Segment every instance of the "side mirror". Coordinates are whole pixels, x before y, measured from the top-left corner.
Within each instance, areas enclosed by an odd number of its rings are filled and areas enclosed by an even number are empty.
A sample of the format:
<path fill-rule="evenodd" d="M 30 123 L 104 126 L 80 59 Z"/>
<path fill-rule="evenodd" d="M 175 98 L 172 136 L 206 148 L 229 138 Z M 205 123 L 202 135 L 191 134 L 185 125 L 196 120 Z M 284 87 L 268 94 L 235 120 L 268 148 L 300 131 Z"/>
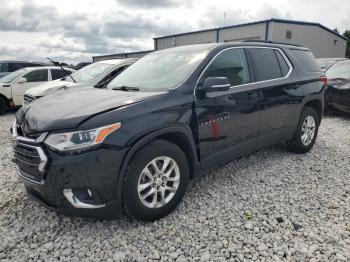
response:
<path fill-rule="evenodd" d="M 231 86 L 228 78 L 226 77 L 207 77 L 204 81 L 203 85 L 201 88 L 202 91 L 207 92 L 214 92 L 227 91 L 229 90 Z"/>
<path fill-rule="evenodd" d="M 26 83 L 27 81 L 28 80 L 24 77 L 20 78 L 17 82 L 19 84 Z"/>

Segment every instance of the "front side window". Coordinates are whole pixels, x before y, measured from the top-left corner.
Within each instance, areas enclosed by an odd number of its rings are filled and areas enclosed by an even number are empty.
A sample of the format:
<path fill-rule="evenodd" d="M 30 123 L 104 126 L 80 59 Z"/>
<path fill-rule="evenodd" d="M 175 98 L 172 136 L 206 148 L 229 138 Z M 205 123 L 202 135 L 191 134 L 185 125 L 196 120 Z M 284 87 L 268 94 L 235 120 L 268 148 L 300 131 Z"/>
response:
<path fill-rule="evenodd" d="M 253 61 L 255 72 L 256 81 L 263 81 L 268 80 L 277 79 L 282 77 L 282 74 L 279 62 L 277 57 L 273 49 L 265 48 L 251 48 L 249 50 Z"/>
<path fill-rule="evenodd" d="M 38 70 L 30 72 L 23 76 L 24 77 L 27 79 L 27 82 L 41 82 L 48 81 L 48 70 Z"/>
<path fill-rule="evenodd" d="M 194 71 L 207 55 L 209 51 L 207 50 L 186 50 L 176 51 L 170 49 L 151 53 L 137 61 L 122 72 L 109 83 L 108 88 L 117 88 L 123 86 L 136 87 L 141 91 L 165 91 L 176 87 L 185 81 Z"/>
<path fill-rule="evenodd" d="M 227 77 L 231 85 L 231 86 L 235 86 L 245 84 L 250 82 L 250 78 L 248 66 L 246 58 L 245 51 L 241 48 L 235 48 L 226 50 L 221 53 L 211 62 L 209 66 L 204 73 L 199 82 L 199 85 L 203 84 L 204 80 L 208 77 Z"/>

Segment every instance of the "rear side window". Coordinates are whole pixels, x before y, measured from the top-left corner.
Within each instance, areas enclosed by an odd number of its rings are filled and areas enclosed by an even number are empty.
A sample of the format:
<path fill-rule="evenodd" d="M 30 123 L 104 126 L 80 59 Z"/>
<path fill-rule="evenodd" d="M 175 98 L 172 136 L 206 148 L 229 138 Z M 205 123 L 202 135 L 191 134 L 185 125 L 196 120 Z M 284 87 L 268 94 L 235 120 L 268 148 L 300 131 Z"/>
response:
<path fill-rule="evenodd" d="M 291 49 L 291 51 L 302 67 L 308 72 L 317 72 L 321 71 L 321 67 L 320 66 L 317 62 L 314 56 L 311 52 L 307 50 L 303 50 Z"/>
<path fill-rule="evenodd" d="M 199 84 L 203 84 L 205 78 L 210 77 L 226 77 L 229 79 L 231 86 L 241 85 L 242 84 L 249 83 L 250 81 L 249 71 L 245 53 L 243 49 L 239 48 L 233 49 L 226 50 L 219 54 L 212 62 L 206 70 Z"/>
<path fill-rule="evenodd" d="M 253 61 L 256 80 L 257 81 L 261 81 L 274 79 L 281 78 L 282 76 L 282 71 L 281 73 L 280 65 L 274 50 L 273 49 L 265 48 L 251 48 L 249 50 Z"/>
<path fill-rule="evenodd" d="M 62 78 L 68 75 L 65 71 L 58 69 L 60 70 L 56 69 L 52 69 L 51 72 L 52 80 L 54 80 Z M 70 71 L 66 70 L 68 73 L 72 73 Z"/>
<path fill-rule="evenodd" d="M 27 82 L 41 82 L 48 81 L 48 70 L 38 70 L 30 72 L 23 76 L 27 79 Z"/>
<path fill-rule="evenodd" d="M 286 61 L 278 50 L 275 50 L 275 53 L 277 57 L 280 67 L 282 74 L 283 77 L 287 75 L 290 69 Z"/>

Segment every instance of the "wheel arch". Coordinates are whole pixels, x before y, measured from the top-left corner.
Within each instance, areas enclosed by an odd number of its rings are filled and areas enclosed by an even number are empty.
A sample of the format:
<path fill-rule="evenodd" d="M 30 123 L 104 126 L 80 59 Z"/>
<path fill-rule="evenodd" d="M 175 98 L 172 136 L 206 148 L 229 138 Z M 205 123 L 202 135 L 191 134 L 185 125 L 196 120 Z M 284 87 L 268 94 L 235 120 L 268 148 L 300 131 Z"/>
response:
<path fill-rule="evenodd" d="M 157 130 L 148 132 L 149 133 L 141 135 L 137 138 L 134 138 L 129 144 L 129 149 L 126 154 L 123 160 L 121 167 L 119 171 L 118 184 L 118 188 L 121 189 L 122 182 L 127 168 L 128 164 L 135 153 L 140 149 L 153 141 L 157 139 L 162 139 L 170 142 L 180 147 L 185 154 L 189 162 L 190 168 L 190 178 L 197 177 L 200 173 L 200 168 L 197 151 L 191 130 L 188 126 L 167 126 Z M 119 193 L 122 190 L 118 190 Z"/>
<path fill-rule="evenodd" d="M 304 104 L 303 108 L 307 107 L 311 107 L 311 108 L 315 109 L 320 119 L 319 120 L 321 121 L 323 116 L 323 112 L 324 104 L 320 99 L 312 99 L 308 101 Z"/>

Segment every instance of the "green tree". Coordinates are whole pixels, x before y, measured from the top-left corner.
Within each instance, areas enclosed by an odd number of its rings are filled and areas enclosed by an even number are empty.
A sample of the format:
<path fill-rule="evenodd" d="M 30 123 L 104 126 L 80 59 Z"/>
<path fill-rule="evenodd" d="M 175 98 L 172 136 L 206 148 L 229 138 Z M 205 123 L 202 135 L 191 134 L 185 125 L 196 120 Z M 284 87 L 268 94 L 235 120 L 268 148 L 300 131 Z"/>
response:
<path fill-rule="evenodd" d="M 350 58 L 350 30 L 346 30 L 343 35 L 345 37 L 349 40 L 347 42 L 346 53 L 346 57 L 349 58 Z"/>

